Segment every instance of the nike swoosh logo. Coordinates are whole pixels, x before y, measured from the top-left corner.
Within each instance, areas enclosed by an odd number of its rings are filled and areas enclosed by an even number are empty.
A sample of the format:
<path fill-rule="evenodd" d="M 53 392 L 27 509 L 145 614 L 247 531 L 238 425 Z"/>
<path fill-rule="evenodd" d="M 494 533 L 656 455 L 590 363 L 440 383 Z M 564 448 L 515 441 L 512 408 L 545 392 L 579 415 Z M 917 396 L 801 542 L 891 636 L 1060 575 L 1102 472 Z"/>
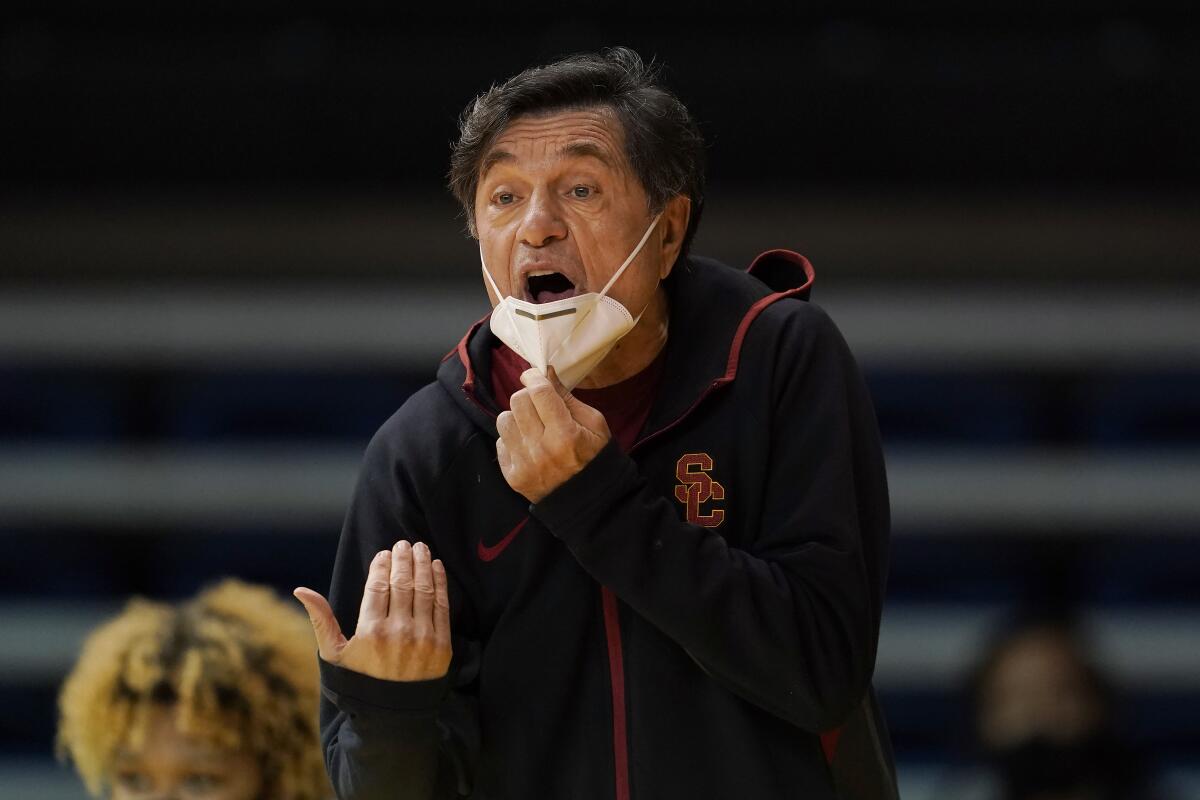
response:
<path fill-rule="evenodd" d="M 480 560 L 486 562 L 490 562 L 499 556 L 515 538 L 527 523 L 530 517 L 526 517 L 494 545 L 488 546 L 484 545 L 481 537 L 478 541 L 477 548 L 477 555 Z"/>

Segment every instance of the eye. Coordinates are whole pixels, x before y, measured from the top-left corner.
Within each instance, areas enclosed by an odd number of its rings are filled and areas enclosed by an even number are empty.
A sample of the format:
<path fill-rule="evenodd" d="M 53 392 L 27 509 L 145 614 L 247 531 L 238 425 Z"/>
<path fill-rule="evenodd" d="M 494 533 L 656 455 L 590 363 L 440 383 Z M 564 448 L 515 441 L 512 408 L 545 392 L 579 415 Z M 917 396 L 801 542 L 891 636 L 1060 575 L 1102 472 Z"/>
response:
<path fill-rule="evenodd" d="M 203 796 L 216 791 L 225 785 L 225 777 L 215 773 L 188 773 L 183 780 L 183 787 L 190 795 Z"/>
<path fill-rule="evenodd" d="M 508 205 L 514 202 L 515 198 L 514 194 L 510 192 L 497 192 L 493 197 L 493 202 L 498 205 Z"/>
<path fill-rule="evenodd" d="M 152 787 L 152 783 L 149 777 L 146 773 L 135 770 L 121 770 L 114 775 L 114 783 L 122 788 L 127 792 L 139 793 L 149 791 Z"/>
<path fill-rule="evenodd" d="M 579 199 L 585 199 L 591 196 L 593 192 L 591 187 L 584 185 L 578 185 L 572 188 L 571 192 L 573 196 Z"/>

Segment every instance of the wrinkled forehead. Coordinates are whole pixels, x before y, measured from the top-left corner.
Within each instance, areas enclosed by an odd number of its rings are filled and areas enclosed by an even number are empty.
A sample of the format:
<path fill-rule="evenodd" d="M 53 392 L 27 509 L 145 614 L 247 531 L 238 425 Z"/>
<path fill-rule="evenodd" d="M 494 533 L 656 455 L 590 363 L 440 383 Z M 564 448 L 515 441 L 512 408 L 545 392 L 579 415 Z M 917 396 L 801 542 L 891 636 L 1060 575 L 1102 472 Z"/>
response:
<path fill-rule="evenodd" d="M 497 135 L 481 162 L 480 175 L 486 175 L 491 168 L 501 164 L 519 168 L 538 168 L 569 160 L 589 160 L 601 167 L 617 173 L 628 174 L 629 168 L 624 146 L 623 128 L 616 114 L 605 106 L 527 114 L 517 117 Z"/>

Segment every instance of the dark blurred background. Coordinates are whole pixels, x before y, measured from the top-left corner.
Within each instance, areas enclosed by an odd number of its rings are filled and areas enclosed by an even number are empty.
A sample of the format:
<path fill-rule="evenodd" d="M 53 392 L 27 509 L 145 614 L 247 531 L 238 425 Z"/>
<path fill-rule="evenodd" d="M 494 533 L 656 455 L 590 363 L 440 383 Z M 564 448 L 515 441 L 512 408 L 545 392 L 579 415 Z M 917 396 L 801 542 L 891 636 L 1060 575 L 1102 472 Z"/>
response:
<path fill-rule="evenodd" d="M 623 43 L 663 63 L 665 80 L 695 112 L 710 144 L 710 191 L 696 249 L 740 267 L 770 246 L 803 251 L 819 271 L 813 299 L 828 308 L 852 345 L 872 387 L 889 459 L 895 525 L 893 567 L 875 680 L 891 724 L 905 798 L 966 797 L 975 766 L 963 683 L 994 631 L 1015 613 L 1072 614 L 1119 690 L 1122 731 L 1179 797 L 1200 797 L 1200 30 L 1182 3 L 832 4 L 741 5 L 700 17 L 692 4 L 456 3 L 454 13 L 382 3 L 89 3 L 9 1 L 0 10 L 0 700 L 0 796 L 81 798 L 72 774 L 52 762 L 55 693 L 84 633 L 134 592 L 176 599 L 227 573 L 278 587 L 327 586 L 340 522 L 362 449 L 377 426 L 433 373 L 438 359 L 487 308 L 475 248 L 442 181 L 459 111 L 473 95 L 524 67 L 575 51 Z"/>

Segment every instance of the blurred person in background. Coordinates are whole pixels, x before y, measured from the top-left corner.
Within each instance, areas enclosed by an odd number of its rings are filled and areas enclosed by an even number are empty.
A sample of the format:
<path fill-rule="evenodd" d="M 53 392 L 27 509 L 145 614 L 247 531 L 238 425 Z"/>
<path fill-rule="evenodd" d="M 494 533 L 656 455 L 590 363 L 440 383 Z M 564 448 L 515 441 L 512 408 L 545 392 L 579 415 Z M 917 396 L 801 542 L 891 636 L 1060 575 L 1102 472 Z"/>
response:
<path fill-rule="evenodd" d="M 91 794 L 116 800 L 324 800 L 332 795 L 324 770 L 317 730 L 318 672 L 313 657 L 315 646 L 306 618 L 269 589 L 228 579 L 179 606 L 134 598 L 119 615 L 91 633 L 60 694 L 59 752 L 71 761 Z"/>
<path fill-rule="evenodd" d="M 1158 795 L 1149 791 L 1144 764 L 1137 749 L 1123 739 L 1115 721 L 1115 698 L 1109 682 L 1096 666 L 1076 629 L 1060 620 L 1038 620 L 1016 626 L 997 640 L 982 660 L 970 684 L 975 738 L 993 779 L 971 795 L 1014 800 L 1147 800 Z"/>

